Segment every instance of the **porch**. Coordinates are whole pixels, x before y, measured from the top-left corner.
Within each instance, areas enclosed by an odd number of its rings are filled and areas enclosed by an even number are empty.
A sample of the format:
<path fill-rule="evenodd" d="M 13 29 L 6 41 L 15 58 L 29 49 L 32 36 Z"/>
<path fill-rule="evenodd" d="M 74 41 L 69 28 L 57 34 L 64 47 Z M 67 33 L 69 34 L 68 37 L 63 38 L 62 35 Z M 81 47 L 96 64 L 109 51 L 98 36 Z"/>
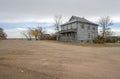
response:
<path fill-rule="evenodd" d="M 76 36 L 77 38 L 77 30 L 75 29 L 70 29 L 68 30 L 64 30 L 60 31 L 60 40 L 65 41 L 76 41 L 77 40 Z"/>

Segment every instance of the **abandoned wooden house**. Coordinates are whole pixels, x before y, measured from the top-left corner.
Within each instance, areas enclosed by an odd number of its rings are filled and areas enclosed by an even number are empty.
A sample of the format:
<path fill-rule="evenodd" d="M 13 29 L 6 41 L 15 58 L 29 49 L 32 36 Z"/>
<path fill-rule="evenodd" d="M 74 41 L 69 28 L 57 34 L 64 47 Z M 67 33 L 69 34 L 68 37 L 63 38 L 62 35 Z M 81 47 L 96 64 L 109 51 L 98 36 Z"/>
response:
<path fill-rule="evenodd" d="M 61 31 L 58 33 L 60 33 L 60 37 L 59 40 L 66 41 L 75 41 L 88 42 L 92 42 L 94 39 L 98 34 L 98 24 L 96 24 L 87 20 L 87 19 L 79 17 L 73 16 L 72 16 L 68 22 L 64 24 L 61 25 Z"/>

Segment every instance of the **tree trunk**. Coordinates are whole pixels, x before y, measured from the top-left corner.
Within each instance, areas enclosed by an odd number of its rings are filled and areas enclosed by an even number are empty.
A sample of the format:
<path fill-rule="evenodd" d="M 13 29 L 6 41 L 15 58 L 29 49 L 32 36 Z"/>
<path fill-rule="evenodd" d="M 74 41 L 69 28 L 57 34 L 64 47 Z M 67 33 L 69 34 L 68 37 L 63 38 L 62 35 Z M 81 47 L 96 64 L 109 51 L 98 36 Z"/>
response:
<path fill-rule="evenodd" d="M 35 36 L 35 40 L 37 40 L 37 36 Z"/>
<path fill-rule="evenodd" d="M 103 26 L 103 43 L 105 43 L 105 26 Z"/>

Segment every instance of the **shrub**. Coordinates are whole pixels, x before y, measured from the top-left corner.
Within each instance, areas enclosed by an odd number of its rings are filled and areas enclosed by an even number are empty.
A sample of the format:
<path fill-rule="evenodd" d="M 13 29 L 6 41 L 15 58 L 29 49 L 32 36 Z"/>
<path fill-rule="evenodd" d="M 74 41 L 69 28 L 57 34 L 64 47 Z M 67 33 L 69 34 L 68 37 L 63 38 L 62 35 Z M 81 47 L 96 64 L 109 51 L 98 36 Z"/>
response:
<path fill-rule="evenodd" d="M 109 37 L 108 36 L 105 40 L 106 43 L 113 43 L 117 42 L 117 39 Z"/>
<path fill-rule="evenodd" d="M 103 44 L 104 42 L 104 38 L 101 36 L 97 36 L 94 40 L 93 42 L 96 43 Z"/>

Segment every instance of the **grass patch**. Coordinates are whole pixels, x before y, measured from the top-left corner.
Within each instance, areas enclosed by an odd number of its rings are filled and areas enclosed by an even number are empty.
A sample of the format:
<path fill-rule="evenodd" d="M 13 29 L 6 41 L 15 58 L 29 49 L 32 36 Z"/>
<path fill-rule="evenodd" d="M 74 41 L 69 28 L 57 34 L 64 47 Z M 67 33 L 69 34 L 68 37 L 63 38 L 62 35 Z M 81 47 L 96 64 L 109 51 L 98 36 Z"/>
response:
<path fill-rule="evenodd" d="M 90 43 L 86 43 L 76 42 L 62 41 L 48 40 L 47 41 L 49 42 L 60 43 L 60 44 L 69 45 L 81 46 L 88 47 L 120 47 L 120 43 L 108 43 L 100 44 Z"/>

